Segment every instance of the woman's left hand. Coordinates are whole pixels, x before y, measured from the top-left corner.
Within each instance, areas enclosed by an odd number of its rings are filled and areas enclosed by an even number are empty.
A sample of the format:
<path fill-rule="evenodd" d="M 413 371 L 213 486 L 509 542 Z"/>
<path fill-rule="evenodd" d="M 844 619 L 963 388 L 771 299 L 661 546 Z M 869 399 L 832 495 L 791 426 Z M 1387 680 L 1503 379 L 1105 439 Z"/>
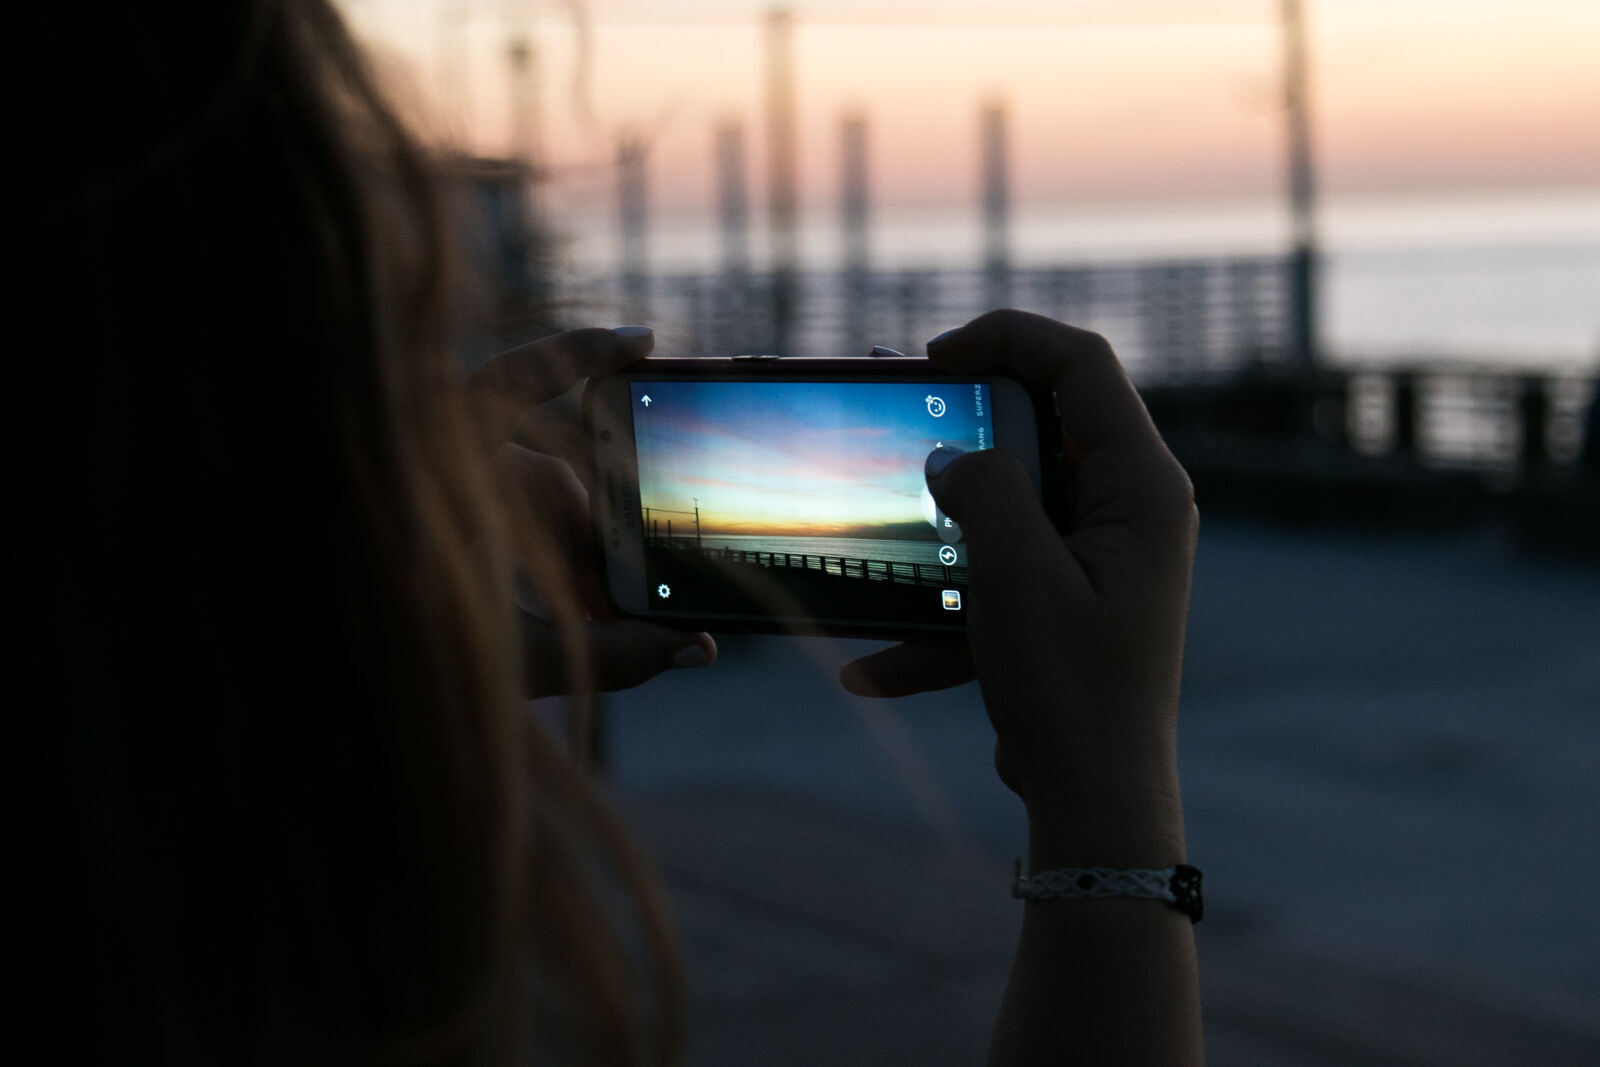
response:
<path fill-rule="evenodd" d="M 653 346 L 653 334 L 646 326 L 611 329 L 585 328 L 560 333 L 491 357 L 467 382 L 474 420 L 497 488 L 510 516 L 510 534 L 524 567 L 522 647 L 530 696 L 629 689 L 669 669 L 708 666 L 716 657 L 716 645 L 708 634 L 683 632 L 635 620 L 617 620 L 603 593 L 593 544 L 587 490 L 575 471 L 588 468 L 586 438 L 574 417 L 560 418 L 549 403 L 584 379 L 612 373 L 646 356 Z"/>

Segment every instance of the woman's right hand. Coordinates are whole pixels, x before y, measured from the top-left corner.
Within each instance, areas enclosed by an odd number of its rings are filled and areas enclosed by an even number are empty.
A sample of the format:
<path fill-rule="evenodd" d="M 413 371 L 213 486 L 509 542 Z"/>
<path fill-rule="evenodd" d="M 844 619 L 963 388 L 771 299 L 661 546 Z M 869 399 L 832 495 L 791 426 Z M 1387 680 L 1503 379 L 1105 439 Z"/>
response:
<path fill-rule="evenodd" d="M 1055 391 L 1072 499 L 1068 532 L 1056 531 L 1020 463 L 999 449 L 965 454 L 939 448 L 927 460 L 928 485 L 941 509 L 961 525 L 969 554 L 968 638 L 971 662 L 997 735 L 996 764 L 1002 778 L 1027 804 L 1033 828 L 1032 868 L 1074 864 L 1161 866 L 1183 860 L 1175 749 L 1179 679 L 1197 521 L 1190 482 L 1159 436 L 1142 402 L 1103 337 L 1038 316 L 1015 311 L 992 312 L 929 342 L 929 358 L 953 373 L 1009 371 Z M 841 675 L 847 687 L 861 694 L 898 695 L 970 678 L 947 650 L 904 644 L 851 663 Z"/>

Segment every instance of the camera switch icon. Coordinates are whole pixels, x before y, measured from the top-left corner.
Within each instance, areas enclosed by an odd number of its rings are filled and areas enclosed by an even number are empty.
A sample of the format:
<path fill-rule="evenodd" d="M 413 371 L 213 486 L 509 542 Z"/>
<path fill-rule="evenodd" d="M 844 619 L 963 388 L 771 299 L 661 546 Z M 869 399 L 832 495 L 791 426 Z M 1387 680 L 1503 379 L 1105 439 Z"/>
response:
<path fill-rule="evenodd" d="M 961 595 L 959 590 L 948 589 L 942 591 L 941 596 L 943 609 L 951 611 L 957 611 L 961 609 Z"/>

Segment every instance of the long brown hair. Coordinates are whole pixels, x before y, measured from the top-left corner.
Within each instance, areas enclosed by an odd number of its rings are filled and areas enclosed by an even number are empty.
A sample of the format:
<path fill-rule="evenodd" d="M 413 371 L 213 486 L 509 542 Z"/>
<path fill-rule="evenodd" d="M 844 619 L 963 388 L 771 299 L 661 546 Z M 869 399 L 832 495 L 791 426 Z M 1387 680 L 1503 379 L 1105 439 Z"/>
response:
<path fill-rule="evenodd" d="M 35 661 L 62 747 L 60 806 L 68 829 L 80 1051 L 115 1060 L 499 1061 L 531 1052 L 595 1064 L 674 1059 L 681 1011 L 673 952 L 646 868 L 587 778 L 520 709 L 503 533 L 447 344 L 448 235 L 426 157 L 386 104 L 336 13 L 324 0 L 182 6 L 183 16 L 132 4 L 73 27 L 64 8 L 39 47 L 72 57 L 59 125 L 37 155 L 41 313 L 61 326 L 27 386 L 52 432 L 49 464 L 26 492 L 44 584 Z"/>

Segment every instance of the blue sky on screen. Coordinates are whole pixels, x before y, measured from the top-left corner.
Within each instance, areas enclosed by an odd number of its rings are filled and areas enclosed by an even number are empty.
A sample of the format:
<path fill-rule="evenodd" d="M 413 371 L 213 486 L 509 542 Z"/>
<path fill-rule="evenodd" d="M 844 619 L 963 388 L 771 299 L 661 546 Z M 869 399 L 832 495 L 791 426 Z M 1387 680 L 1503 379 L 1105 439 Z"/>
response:
<path fill-rule="evenodd" d="M 986 392 L 980 417 L 972 382 L 910 383 L 666 382 L 633 382 L 635 432 L 639 456 L 642 506 L 674 512 L 692 512 L 697 497 L 704 532 L 815 536 L 873 536 L 892 524 L 922 523 L 923 462 L 940 441 L 972 450 L 992 440 Z"/>

